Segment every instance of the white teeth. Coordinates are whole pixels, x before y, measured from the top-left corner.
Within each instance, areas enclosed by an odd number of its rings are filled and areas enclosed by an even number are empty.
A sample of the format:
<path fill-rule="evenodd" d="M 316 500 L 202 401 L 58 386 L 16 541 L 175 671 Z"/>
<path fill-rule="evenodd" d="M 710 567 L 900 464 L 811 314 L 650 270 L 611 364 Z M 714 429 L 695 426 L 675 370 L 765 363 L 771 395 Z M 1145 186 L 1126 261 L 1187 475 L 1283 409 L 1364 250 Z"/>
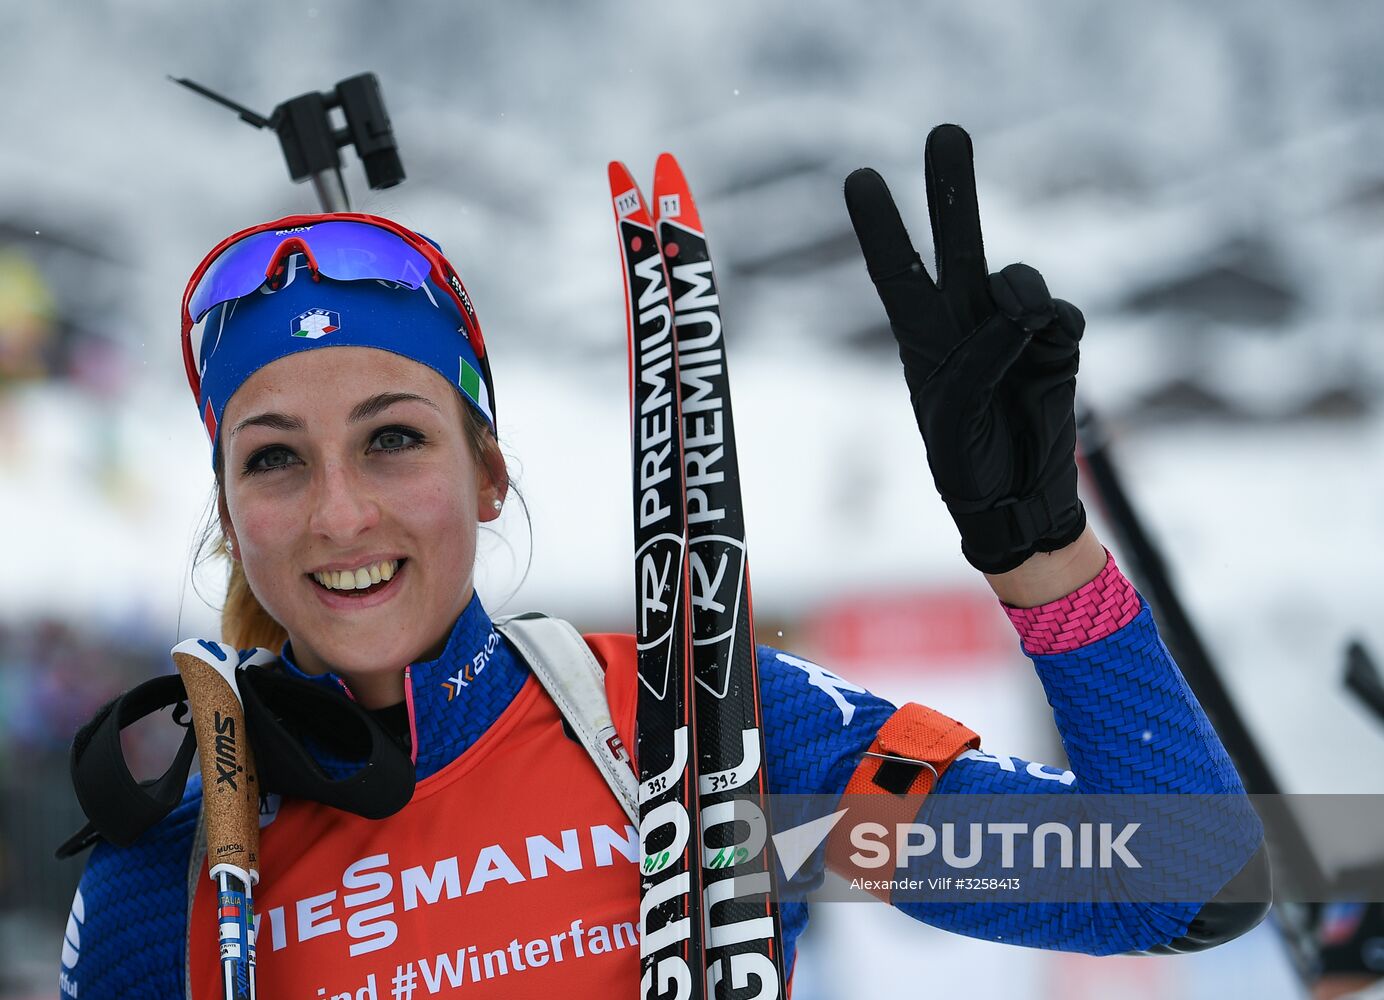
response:
<path fill-rule="evenodd" d="M 312 574 L 314 579 L 324 587 L 334 590 L 363 590 L 375 584 L 392 579 L 398 569 L 399 561 L 391 560 L 370 565 L 353 570 L 319 572 Z"/>

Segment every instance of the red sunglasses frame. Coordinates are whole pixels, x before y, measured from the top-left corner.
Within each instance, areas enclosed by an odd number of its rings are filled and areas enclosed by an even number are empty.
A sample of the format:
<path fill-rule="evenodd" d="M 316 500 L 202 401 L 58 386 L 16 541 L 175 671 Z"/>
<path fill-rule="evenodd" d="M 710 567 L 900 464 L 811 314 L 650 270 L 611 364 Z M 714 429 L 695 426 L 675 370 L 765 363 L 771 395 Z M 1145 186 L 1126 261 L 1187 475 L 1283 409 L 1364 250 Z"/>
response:
<path fill-rule="evenodd" d="M 190 300 L 208 269 L 226 249 L 242 239 L 264 232 L 318 224 L 330 221 L 352 221 L 372 225 L 398 236 L 423 256 L 430 266 L 429 276 L 437 286 L 446 290 L 461 310 L 468 340 L 490 381 L 488 360 L 479 322 L 469 296 L 456 271 L 436 247 L 412 231 L 386 218 L 362 213 L 323 213 L 293 215 L 244 229 L 224 239 L 205 256 L 188 281 L 182 300 L 181 313 L 181 341 L 186 373 L 195 400 L 200 401 L 200 376 L 192 349 L 191 332 L 195 323 L 189 312 Z M 305 242 L 297 235 L 288 235 L 272 256 L 267 267 L 266 280 L 270 279 L 286 248 L 304 252 L 312 264 L 316 277 L 316 262 Z"/>

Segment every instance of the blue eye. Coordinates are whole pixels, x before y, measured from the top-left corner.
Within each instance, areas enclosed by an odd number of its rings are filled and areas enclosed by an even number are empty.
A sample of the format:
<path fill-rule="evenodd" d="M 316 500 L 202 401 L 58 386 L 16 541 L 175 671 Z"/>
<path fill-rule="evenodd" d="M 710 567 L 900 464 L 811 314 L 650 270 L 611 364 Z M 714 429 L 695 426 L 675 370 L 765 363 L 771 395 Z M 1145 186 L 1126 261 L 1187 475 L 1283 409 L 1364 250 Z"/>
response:
<path fill-rule="evenodd" d="M 263 449 L 253 454 L 245 463 L 244 474 L 251 475 L 288 467 L 292 462 L 297 460 L 295 455 L 288 449 L 279 445 L 275 445 Z"/>
<path fill-rule="evenodd" d="M 387 427 L 377 432 L 373 440 L 379 445 L 379 450 L 390 452 L 398 452 L 420 447 L 426 440 L 422 434 L 409 428 L 399 427 Z"/>

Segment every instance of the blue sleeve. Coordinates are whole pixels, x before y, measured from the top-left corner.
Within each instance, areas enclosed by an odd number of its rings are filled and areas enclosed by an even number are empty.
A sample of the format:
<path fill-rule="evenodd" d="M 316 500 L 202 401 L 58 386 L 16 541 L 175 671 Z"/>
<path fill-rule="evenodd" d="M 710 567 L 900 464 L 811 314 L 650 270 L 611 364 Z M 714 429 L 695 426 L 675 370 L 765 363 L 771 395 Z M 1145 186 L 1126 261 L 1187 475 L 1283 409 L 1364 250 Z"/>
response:
<path fill-rule="evenodd" d="M 62 949 L 59 994 L 64 997 L 119 997 L 131 1000 L 167 1000 L 184 997 L 184 963 L 187 916 L 187 875 L 201 794 L 200 778 L 195 772 L 180 804 L 161 822 L 128 848 L 118 848 L 102 840 L 92 851 L 77 890 Z"/>
<path fill-rule="evenodd" d="M 758 647 L 760 691 L 764 725 L 770 794 L 842 794 L 864 751 L 868 749 L 881 727 L 898 710 L 893 704 L 821 666 L 800 657 L 765 646 Z"/>
<path fill-rule="evenodd" d="M 1073 769 L 1067 771 L 1009 756 L 978 751 L 967 751 L 944 772 L 933 794 L 1194 793 L 1243 797 L 1243 787 L 1220 742 L 1157 633 L 1146 604 L 1134 620 L 1112 635 L 1072 652 L 1032 657 Z M 760 650 L 761 682 L 771 792 L 840 796 L 863 751 L 895 709 L 891 704 L 805 660 L 766 648 Z M 1141 950 L 1173 941 L 1185 933 L 1202 903 L 901 903 L 897 907 L 915 918 L 959 934 L 1030 946 L 1104 954 Z M 1227 883 L 1255 852 L 1263 831 L 1246 798 L 1234 809 L 1233 822 L 1215 832 L 1225 846 L 1215 854 L 1217 885 Z M 1191 845 L 1207 833 L 1191 820 L 1179 833 Z M 928 823 L 931 796 L 922 808 L 918 821 Z M 1112 877 L 1092 868 L 1091 879 Z M 925 875 L 925 865 L 918 863 L 912 875 Z"/>
<path fill-rule="evenodd" d="M 895 713 L 897 707 L 811 661 L 765 646 L 758 646 L 757 655 L 769 790 L 772 795 L 841 795 L 859 760 L 887 719 Z M 807 925 L 808 907 L 801 897 L 822 879 L 821 849 L 814 860 L 791 880 L 796 892 L 781 895 L 780 918 L 787 969 L 793 969 L 797 939 Z"/>

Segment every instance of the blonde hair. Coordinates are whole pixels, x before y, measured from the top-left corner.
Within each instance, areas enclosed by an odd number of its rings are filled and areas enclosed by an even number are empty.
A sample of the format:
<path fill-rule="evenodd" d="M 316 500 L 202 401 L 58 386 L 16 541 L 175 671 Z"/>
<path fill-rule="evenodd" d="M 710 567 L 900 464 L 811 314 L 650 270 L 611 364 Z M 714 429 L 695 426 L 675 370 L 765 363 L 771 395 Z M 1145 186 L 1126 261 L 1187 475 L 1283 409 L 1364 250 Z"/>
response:
<path fill-rule="evenodd" d="M 218 511 L 224 504 L 224 475 L 222 451 L 218 451 L 215 470 L 217 501 L 198 550 L 225 557 L 230 564 L 226 598 L 221 614 L 222 641 L 240 649 L 263 647 L 277 653 L 281 652 L 288 637 L 284 628 L 260 603 L 249 585 L 240 562 L 230 558 Z M 503 467 L 504 461 L 498 443 L 491 429 L 470 404 L 462 402 L 463 428 L 471 454 L 484 467 L 489 467 L 489 459 L 497 459 Z"/>

